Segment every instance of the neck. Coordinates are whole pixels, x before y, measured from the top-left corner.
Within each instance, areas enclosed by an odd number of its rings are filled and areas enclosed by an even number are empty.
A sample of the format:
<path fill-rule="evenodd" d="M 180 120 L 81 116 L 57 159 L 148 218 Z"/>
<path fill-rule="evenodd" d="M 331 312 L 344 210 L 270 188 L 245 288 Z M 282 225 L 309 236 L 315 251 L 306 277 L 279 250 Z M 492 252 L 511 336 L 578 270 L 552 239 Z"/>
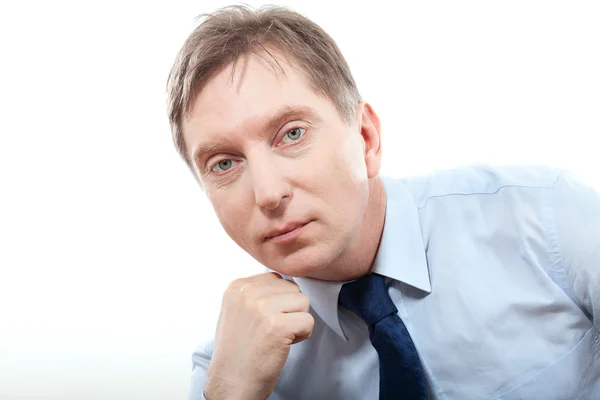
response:
<path fill-rule="evenodd" d="M 315 276 L 316 279 L 331 281 L 345 281 L 357 279 L 368 274 L 372 268 L 379 248 L 385 220 L 386 208 L 386 196 L 384 187 L 380 177 L 377 176 L 369 180 L 369 198 L 367 208 L 363 220 L 362 227 L 344 252 L 324 270 L 320 276 Z"/>

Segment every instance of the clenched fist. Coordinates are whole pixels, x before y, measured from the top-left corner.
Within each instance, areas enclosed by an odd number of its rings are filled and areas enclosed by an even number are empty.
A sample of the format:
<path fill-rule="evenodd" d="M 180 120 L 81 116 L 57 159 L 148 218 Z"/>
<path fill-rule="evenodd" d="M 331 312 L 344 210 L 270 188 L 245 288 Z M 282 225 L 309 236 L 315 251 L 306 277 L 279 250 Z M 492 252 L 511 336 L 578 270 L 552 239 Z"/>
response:
<path fill-rule="evenodd" d="M 204 393 L 208 400 L 231 399 L 265 399 L 271 394 L 285 364 L 292 344 L 302 341 L 310 337 L 314 326 L 314 320 L 309 311 L 309 298 L 301 292 L 297 284 L 283 279 L 279 274 L 269 272 L 231 282 L 224 295 L 215 337 L 214 349 L 209 367 Z"/>

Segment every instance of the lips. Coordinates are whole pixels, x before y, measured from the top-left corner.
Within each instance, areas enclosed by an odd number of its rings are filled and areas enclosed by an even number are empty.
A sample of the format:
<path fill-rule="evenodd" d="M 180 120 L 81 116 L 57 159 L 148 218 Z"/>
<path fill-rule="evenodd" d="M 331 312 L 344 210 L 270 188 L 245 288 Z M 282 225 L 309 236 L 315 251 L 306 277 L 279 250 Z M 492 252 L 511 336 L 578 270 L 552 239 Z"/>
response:
<path fill-rule="evenodd" d="M 272 230 L 267 233 L 264 240 L 267 241 L 290 232 L 307 225 L 310 221 L 306 222 L 291 222 L 284 225 L 278 228 Z"/>

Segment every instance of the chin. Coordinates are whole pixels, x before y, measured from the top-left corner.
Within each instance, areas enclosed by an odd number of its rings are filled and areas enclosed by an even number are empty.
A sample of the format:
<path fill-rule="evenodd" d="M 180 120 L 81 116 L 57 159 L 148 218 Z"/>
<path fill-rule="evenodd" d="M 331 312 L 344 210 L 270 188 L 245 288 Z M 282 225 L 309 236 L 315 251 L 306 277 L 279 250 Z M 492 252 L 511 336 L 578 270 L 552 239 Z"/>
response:
<path fill-rule="evenodd" d="M 328 257 L 324 252 L 313 248 L 306 248 L 284 256 L 276 256 L 269 260 L 265 265 L 269 268 L 282 274 L 294 277 L 316 277 L 323 274 L 322 273 L 332 261 L 332 257 Z"/>

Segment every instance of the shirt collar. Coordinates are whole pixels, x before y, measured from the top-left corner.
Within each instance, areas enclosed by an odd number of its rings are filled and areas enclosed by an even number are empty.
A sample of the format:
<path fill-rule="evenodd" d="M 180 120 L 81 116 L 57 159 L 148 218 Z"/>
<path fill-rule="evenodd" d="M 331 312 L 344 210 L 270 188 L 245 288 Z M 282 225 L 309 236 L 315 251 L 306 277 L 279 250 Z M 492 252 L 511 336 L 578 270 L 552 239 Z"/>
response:
<path fill-rule="evenodd" d="M 372 271 L 412 286 L 428 293 L 431 291 L 428 267 L 417 208 L 407 187 L 400 181 L 382 177 L 383 182 L 386 193 L 386 213 L 384 227 L 379 248 Z M 344 339 L 348 340 L 339 321 L 338 308 L 338 298 L 341 287 L 346 282 L 330 282 L 317 280 L 309 278 L 293 278 L 303 292 L 309 297 L 312 307 L 328 326 Z"/>

